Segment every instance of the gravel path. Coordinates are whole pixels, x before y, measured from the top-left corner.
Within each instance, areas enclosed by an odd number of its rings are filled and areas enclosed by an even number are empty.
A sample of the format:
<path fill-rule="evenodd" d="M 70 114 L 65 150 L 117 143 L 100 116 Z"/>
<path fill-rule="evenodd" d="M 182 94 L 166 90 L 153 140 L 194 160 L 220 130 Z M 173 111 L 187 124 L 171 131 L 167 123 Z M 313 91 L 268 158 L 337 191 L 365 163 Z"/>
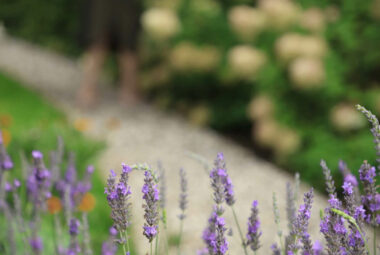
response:
<path fill-rule="evenodd" d="M 179 184 L 178 170 L 181 166 L 187 171 L 189 182 L 189 193 L 188 216 L 185 221 L 183 245 L 186 254 L 195 254 L 195 250 L 202 247 L 201 234 L 210 212 L 212 199 L 209 181 L 201 164 L 187 155 L 189 151 L 201 155 L 211 163 L 217 152 L 224 152 L 229 173 L 235 186 L 237 200 L 236 209 L 240 222 L 245 232 L 247 219 L 250 209 L 250 205 L 254 199 L 258 199 L 263 231 L 262 240 L 263 246 L 259 254 L 269 254 L 269 246 L 276 240 L 276 227 L 273 221 L 272 204 L 272 195 L 274 191 L 278 196 L 282 219 L 281 226 L 286 230 L 285 213 L 285 192 L 286 182 L 292 182 L 293 177 L 275 166 L 260 159 L 251 152 L 208 129 L 201 129 L 190 125 L 178 115 L 161 112 L 147 105 L 126 109 L 116 104 L 113 91 L 105 93 L 102 102 L 96 110 L 85 112 L 76 108 L 73 99 L 81 76 L 79 66 L 74 61 L 39 48 L 10 38 L 1 38 L 0 43 L 0 69 L 24 81 L 33 89 L 42 92 L 49 100 L 65 111 L 72 122 L 81 127 L 86 135 L 106 141 L 107 145 L 98 162 L 103 175 L 107 175 L 109 169 L 120 170 L 120 162 L 131 164 L 138 162 L 146 162 L 155 167 L 160 159 L 166 171 L 168 189 L 167 194 L 169 236 L 176 235 L 179 225 L 176 217 L 179 213 L 177 208 Z M 319 219 L 319 210 L 324 207 L 323 196 L 316 193 L 312 212 L 311 233 L 321 239 L 318 233 Z M 143 220 L 140 195 L 134 197 L 134 231 L 140 235 Z M 233 224 L 233 236 L 229 237 L 230 255 L 243 254 L 239 246 L 238 232 Z M 133 192 L 140 194 L 142 175 L 138 174 L 132 177 Z M 137 244 L 141 254 L 147 250 L 145 238 L 137 238 Z M 232 225 L 232 215 L 230 210 L 226 210 L 227 223 Z M 301 184 L 301 193 L 310 188 Z M 170 253 L 175 254 L 174 248 Z"/>

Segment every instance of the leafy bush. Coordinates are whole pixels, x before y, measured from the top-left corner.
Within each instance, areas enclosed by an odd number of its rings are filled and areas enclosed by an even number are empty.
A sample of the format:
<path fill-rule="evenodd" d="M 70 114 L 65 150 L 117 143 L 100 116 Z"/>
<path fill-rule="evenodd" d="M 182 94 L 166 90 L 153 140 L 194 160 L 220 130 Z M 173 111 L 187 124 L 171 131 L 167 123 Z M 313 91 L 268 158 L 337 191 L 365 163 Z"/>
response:
<path fill-rule="evenodd" d="M 380 66 L 380 55 L 375 45 L 380 44 L 380 20 L 377 13 L 379 1 L 336 1 L 333 5 L 326 1 L 301 0 L 297 1 L 258 1 L 254 4 L 249 1 L 187 1 L 183 0 L 172 12 L 177 13 L 181 29 L 175 36 L 160 41 L 145 25 L 144 57 L 145 65 L 143 85 L 160 107 L 176 108 L 197 125 L 207 125 L 239 139 L 245 144 L 253 144 L 256 151 L 287 169 L 301 172 L 304 179 L 319 188 L 324 181 L 319 174 L 318 162 L 321 156 L 331 164 L 337 166 L 340 157 L 354 167 L 360 167 L 359 158 L 366 157 L 373 162 L 375 155 L 368 146 L 372 139 L 365 129 L 365 121 L 353 107 L 357 102 L 380 112 L 380 102 L 379 77 L 376 71 Z M 337 177 L 337 168 L 333 167 L 333 174 Z"/>

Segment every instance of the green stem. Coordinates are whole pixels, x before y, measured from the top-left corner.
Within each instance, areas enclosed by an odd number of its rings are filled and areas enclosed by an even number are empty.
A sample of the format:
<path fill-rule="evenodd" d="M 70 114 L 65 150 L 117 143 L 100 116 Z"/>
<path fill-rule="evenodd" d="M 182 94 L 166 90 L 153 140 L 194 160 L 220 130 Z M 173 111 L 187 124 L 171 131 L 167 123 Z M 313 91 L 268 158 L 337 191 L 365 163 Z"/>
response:
<path fill-rule="evenodd" d="M 129 241 L 127 229 L 124 234 L 125 234 L 125 236 L 127 248 L 128 253 L 130 253 L 130 250 Z"/>
<path fill-rule="evenodd" d="M 122 246 L 123 248 L 123 254 L 126 254 L 126 250 L 125 243 L 124 241 Z M 124 237 L 123 239 L 123 235 L 124 231 L 120 231 L 120 237 L 123 242 Z"/>
<path fill-rule="evenodd" d="M 153 255 L 153 245 L 151 241 L 150 244 L 150 255 Z M 152 241 L 153 241 L 153 240 L 152 239 Z"/>
<path fill-rule="evenodd" d="M 180 222 L 180 227 L 179 238 L 177 247 L 178 253 L 178 255 L 180 255 L 180 247 L 182 238 L 183 226 L 183 219 L 181 219 Z"/>
<path fill-rule="evenodd" d="M 158 253 L 158 235 L 156 236 L 155 245 L 155 255 L 159 254 Z"/>
<path fill-rule="evenodd" d="M 168 241 L 166 228 L 164 225 L 164 230 L 165 244 L 165 254 L 168 255 L 169 254 L 168 251 Z"/>
<path fill-rule="evenodd" d="M 234 220 L 237 226 L 238 230 L 241 240 L 245 255 L 248 255 L 247 249 L 245 243 L 244 237 L 241 229 L 237 218 L 236 213 L 233 206 L 231 206 L 232 212 L 233 212 Z"/>
<path fill-rule="evenodd" d="M 373 246 L 374 252 L 373 250 L 374 254 L 375 255 L 376 255 L 376 248 L 377 250 L 376 243 L 376 228 L 374 225 L 373 230 Z"/>

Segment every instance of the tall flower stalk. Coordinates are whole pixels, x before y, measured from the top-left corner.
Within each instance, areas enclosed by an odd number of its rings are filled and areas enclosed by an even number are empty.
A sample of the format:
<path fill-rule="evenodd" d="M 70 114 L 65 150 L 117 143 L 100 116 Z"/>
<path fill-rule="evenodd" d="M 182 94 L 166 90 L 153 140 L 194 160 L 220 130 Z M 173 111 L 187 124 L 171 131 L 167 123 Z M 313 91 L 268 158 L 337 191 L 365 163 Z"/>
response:
<path fill-rule="evenodd" d="M 180 215 L 178 217 L 180 221 L 180 230 L 179 234 L 178 247 L 177 246 L 178 251 L 178 255 L 180 255 L 181 251 L 180 247 L 181 247 L 182 236 L 183 232 L 183 223 L 186 216 L 185 213 L 188 201 L 187 198 L 187 188 L 188 184 L 185 171 L 182 167 L 179 172 L 180 178 L 180 188 L 179 203 L 179 207 L 181 211 Z"/>
<path fill-rule="evenodd" d="M 159 191 L 156 183 L 153 178 L 151 173 L 149 171 L 145 171 L 144 176 L 145 176 L 144 180 L 144 184 L 142 189 L 143 197 L 145 203 L 143 206 L 145 212 L 144 214 L 145 222 L 143 228 L 143 234 L 148 240 L 150 244 L 150 255 L 154 254 L 153 253 L 152 242 L 155 237 L 157 237 L 159 229 L 158 230 L 159 216 L 158 208 L 159 204 Z"/>
<path fill-rule="evenodd" d="M 118 182 L 116 182 L 116 173 L 111 169 L 107 182 L 107 186 L 105 189 L 105 194 L 107 195 L 107 199 L 108 203 L 111 208 L 111 218 L 113 219 L 114 225 L 118 231 L 120 235 L 120 242 L 123 248 L 124 254 L 130 254 L 129 239 L 127 228 L 129 227 L 130 223 L 131 212 L 130 211 L 131 203 L 129 202 L 131 194 L 131 189 L 128 183 L 129 174 L 132 170 L 128 165 L 122 164 L 122 171 L 121 176 Z"/>
<path fill-rule="evenodd" d="M 258 207 L 258 201 L 256 200 L 252 202 L 251 214 L 248 220 L 248 229 L 247 234 L 246 236 L 247 240 L 245 245 L 250 247 L 251 249 L 254 253 L 256 255 L 257 250 L 260 248 L 260 241 L 259 239 L 262 234 L 262 233 L 259 228 L 260 228 L 260 222 L 258 218 L 258 212 L 259 214 Z"/>

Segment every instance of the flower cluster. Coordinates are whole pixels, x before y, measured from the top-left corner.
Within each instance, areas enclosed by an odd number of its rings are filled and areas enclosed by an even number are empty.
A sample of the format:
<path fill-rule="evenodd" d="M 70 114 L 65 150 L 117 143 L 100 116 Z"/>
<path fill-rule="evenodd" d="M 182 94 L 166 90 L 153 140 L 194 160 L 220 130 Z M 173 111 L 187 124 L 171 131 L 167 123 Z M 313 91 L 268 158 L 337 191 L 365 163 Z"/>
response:
<path fill-rule="evenodd" d="M 159 214 L 158 209 L 159 195 L 159 191 L 156 185 L 151 173 L 149 171 L 145 171 L 145 175 L 143 189 L 142 187 L 143 198 L 145 201 L 143 207 L 145 211 L 144 217 L 146 221 L 143 228 L 143 232 L 144 236 L 148 238 L 151 243 L 158 233 L 158 226 Z"/>
<path fill-rule="evenodd" d="M 5 246 L 5 250 L 6 254 L 33 254 L 54 253 L 60 255 L 68 255 L 79 254 L 82 246 L 82 251 L 87 255 L 92 254 L 92 250 L 89 235 L 89 230 L 86 213 L 92 209 L 95 202 L 93 196 L 88 192 L 91 188 L 91 182 L 90 178 L 95 169 L 91 166 L 89 166 L 82 181 L 77 181 L 77 174 L 72 156 L 69 157 L 68 170 L 64 176 L 61 172 L 63 162 L 64 152 L 62 140 L 58 139 L 58 148 L 50 153 L 49 167 L 45 165 L 43 153 L 37 150 L 31 151 L 32 163 L 30 164 L 24 155 L 23 162 L 23 175 L 24 179 L 11 179 L 12 171 L 7 176 L 3 175 L 4 171 L 12 168 L 13 164 L 0 139 L 0 174 L 1 178 L 0 203 L 0 217 L 4 216 L 3 222 L 6 222 L 7 242 L 2 242 Z M 78 201 L 73 200 L 69 202 L 69 206 L 62 202 L 67 194 L 64 189 L 59 188 L 63 182 L 66 187 L 69 182 L 72 188 L 79 183 L 83 183 L 82 193 L 88 197 L 92 197 L 93 201 L 91 206 L 87 206 L 84 210 L 79 209 L 79 205 L 84 201 L 80 197 L 75 196 Z M 43 219 L 46 213 L 52 214 L 54 222 L 53 226 L 54 245 L 47 244 L 41 234 Z M 71 217 L 75 214 L 78 214 L 82 212 L 83 229 L 78 229 L 82 223 L 77 218 Z M 64 208 L 65 214 L 66 224 L 62 224 L 62 216 L 59 214 Z M 54 246 L 54 251 L 48 250 Z M 83 238 L 78 237 L 83 234 Z M 24 245 L 19 245 L 20 241 Z M 81 244 L 78 240 L 82 240 Z M 25 195 L 21 192 L 26 192 Z M 74 192 L 72 198 L 74 199 Z"/>
<path fill-rule="evenodd" d="M 118 182 L 116 182 L 116 173 L 111 169 L 109 177 L 107 181 L 107 186 L 105 189 L 105 194 L 107 195 L 107 199 L 108 203 L 112 210 L 111 214 L 114 224 L 116 228 L 119 232 L 125 232 L 130 224 L 130 210 L 131 204 L 129 201 L 131 193 L 131 189 L 128 183 L 129 174 L 132 170 L 128 165 L 122 164 L 122 171 L 121 176 Z"/>
<path fill-rule="evenodd" d="M 91 166 L 87 168 L 83 177 L 79 182 L 72 155 L 70 158 L 67 170 L 63 176 L 60 171 L 61 153 L 57 150 L 53 155 L 49 169 L 45 166 L 42 153 L 38 151 L 32 151 L 33 165 L 27 168 L 28 175 L 25 183 L 17 179 L 9 180 L 2 179 L 0 202 L 0 215 L 6 224 L 7 242 L 2 242 L 9 254 L 17 254 L 23 249 L 24 253 L 43 254 L 51 245 L 44 244 L 40 230 L 44 213 L 49 212 L 54 220 L 54 234 L 57 238 L 54 246 L 56 255 L 92 254 L 87 213 L 94 205 L 94 198 L 87 192 L 91 187 L 90 177 L 95 169 Z M 325 239 L 325 247 L 318 241 L 313 242 L 308 230 L 313 199 L 313 188 L 305 193 L 301 204 L 296 211 L 298 183 L 299 177 L 296 177 L 295 188 L 289 182 L 286 187 L 286 209 L 289 230 L 287 235 L 282 235 L 282 230 L 278 227 L 279 244 L 275 243 L 270 247 L 273 255 L 294 255 L 298 254 L 309 255 L 371 255 L 368 245 L 369 240 L 373 242 L 376 249 L 376 239 L 371 240 L 365 232 L 365 225 L 370 224 L 376 230 L 380 223 L 380 196 L 377 191 L 376 178 L 376 169 L 365 160 L 359 170 L 359 182 L 344 162 L 340 161 L 338 166 L 343 176 L 342 195 L 338 194 L 331 172 L 326 163 L 322 160 L 321 165 L 325 179 L 328 196 L 328 206 L 321 214 L 320 231 Z M 141 165 L 128 166 L 122 163 L 122 171 L 118 180 L 115 172 L 111 170 L 105 189 L 106 198 L 111 210 L 113 225 L 109 231 L 109 238 L 103 243 L 101 251 L 103 255 L 116 255 L 118 243 L 123 245 L 123 254 L 130 255 L 127 230 L 131 223 L 131 190 L 129 179 L 132 170 L 144 170 L 144 183 L 142 189 L 142 195 L 145 221 L 142 234 L 149 240 L 151 250 L 148 254 L 153 255 L 153 240 L 157 241 L 155 254 L 159 254 L 158 235 L 163 231 L 159 231 L 160 208 L 164 212 L 165 200 L 160 198 L 159 187 L 162 191 L 166 190 L 163 174 L 158 179 L 154 170 L 147 166 Z M 202 235 L 205 246 L 198 254 L 209 255 L 223 255 L 228 253 L 228 223 L 225 216 L 225 206 L 230 207 L 242 242 L 242 249 L 246 255 L 250 252 L 256 253 L 261 247 L 260 238 L 262 234 L 259 216 L 258 201 L 254 200 L 251 207 L 251 212 L 247 222 L 247 230 L 244 237 L 234 210 L 235 196 L 232 182 L 227 172 L 223 154 L 219 153 L 209 174 L 213 195 L 212 211 Z M 182 224 L 187 206 L 188 184 L 185 171 L 180 169 L 180 180 L 179 206 L 181 211 L 179 218 Z M 27 198 L 32 212 L 31 216 L 27 218 L 19 193 L 24 184 L 28 192 Z M 280 211 L 277 205 L 277 199 L 274 193 L 273 202 L 276 225 L 280 226 Z M 20 234 L 24 245 L 19 247 L 15 235 L 15 226 Z M 374 125 L 379 125 L 369 111 L 363 111 Z M 65 208 L 66 224 L 62 224 L 59 214 Z M 4 162 L 6 153 L 3 146 L 0 159 Z M 380 132 L 380 127 L 376 126 L 372 128 L 373 133 Z M 82 198 L 79 204 L 76 200 L 78 191 Z M 179 243 L 182 236 L 182 225 L 180 234 Z M 168 242 L 163 237 L 160 242 Z M 5 171 L 3 162 L 1 172 Z M 168 249 L 168 243 L 162 247 Z M 62 191 L 60 185 L 66 186 Z M 181 253 L 180 244 L 177 251 Z M 76 216 L 81 213 L 82 219 Z M 69 200 L 69 206 L 64 204 Z"/>

